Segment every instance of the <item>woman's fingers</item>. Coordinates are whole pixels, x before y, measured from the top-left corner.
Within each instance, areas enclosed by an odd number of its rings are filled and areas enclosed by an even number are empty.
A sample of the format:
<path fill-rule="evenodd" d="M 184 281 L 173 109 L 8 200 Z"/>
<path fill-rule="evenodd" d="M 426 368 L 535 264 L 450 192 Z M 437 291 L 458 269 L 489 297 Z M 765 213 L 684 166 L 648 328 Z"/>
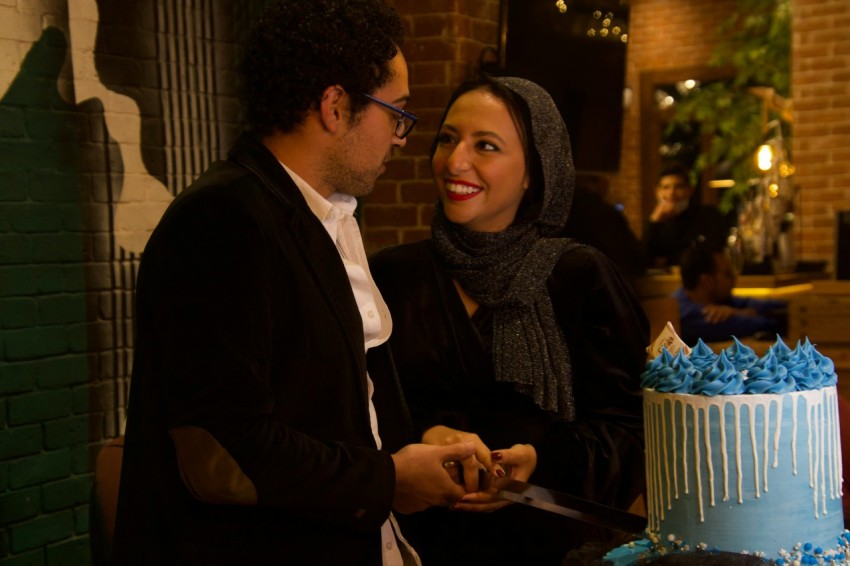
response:
<path fill-rule="evenodd" d="M 505 472 L 500 465 L 494 463 L 491 458 L 491 450 L 481 439 L 477 434 L 455 429 L 441 425 L 437 425 L 425 431 L 422 437 L 423 443 L 439 445 L 452 444 L 459 442 L 471 442 L 475 447 L 476 467 L 474 471 L 472 462 L 463 463 L 464 484 L 468 486 L 473 484 L 477 486 L 478 479 L 477 468 L 483 466 L 488 472 L 500 477 L 505 477 Z"/>
<path fill-rule="evenodd" d="M 452 510 L 472 512 L 491 512 L 502 508 L 512 503 L 486 492 L 477 492 L 467 494 L 452 506 Z"/>

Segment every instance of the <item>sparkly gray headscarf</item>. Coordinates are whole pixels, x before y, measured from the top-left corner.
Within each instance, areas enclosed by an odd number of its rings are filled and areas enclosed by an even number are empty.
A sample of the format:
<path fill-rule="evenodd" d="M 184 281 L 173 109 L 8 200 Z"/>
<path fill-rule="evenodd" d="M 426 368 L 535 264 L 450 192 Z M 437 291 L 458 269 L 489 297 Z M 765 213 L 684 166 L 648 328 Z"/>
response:
<path fill-rule="evenodd" d="M 513 225 L 498 233 L 473 232 L 449 221 L 440 202 L 436 205 L 432 227 L 432 240 L 438 257 L 465 291 L 480 304 L 493 309 L 493 361 L 496 380 L 512 383 L 517 390 L 529 396 L 544 410 L 571 422 L 576 416 L 572 383 L 570 355 L 563 332 L 558 324 L 546 284 L 548 278 L 560 257 L 578 244 L 574 241 L 558 237 L 568 217 L 574 189 L 574 169 L 568 133 L 560 113 L 548 93 L 535 83 L 516 77 L 489 77 L 462 84 L 451 98 L 446 112 L 460 95 L 481 88 L 493 92 L 488 84 L 494 82 L 513 92 L 527 106 L 531 132 L 525 132 L 531 183 Z M 437 141 L 430 150 L 433 158 Z"/>

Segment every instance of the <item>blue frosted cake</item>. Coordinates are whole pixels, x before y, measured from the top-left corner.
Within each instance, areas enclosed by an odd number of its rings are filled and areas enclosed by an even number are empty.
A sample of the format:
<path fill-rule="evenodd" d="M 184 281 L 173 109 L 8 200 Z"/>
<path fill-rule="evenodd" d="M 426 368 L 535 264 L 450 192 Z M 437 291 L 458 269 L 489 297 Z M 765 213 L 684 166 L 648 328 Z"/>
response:
<path fill-rule="evenodd" d="M 634 564 L 644 558 L 666 552 L 728 551 L 754 554 L 784 564 L 850 564 L 850 543 L 845 536 L 842 505 L 842 469 L 835 368 L 831 360 L 821 355 L 807 340 L 790 350 L 780 339 L 761 358 L 735 338 L 732 346 L 716 354 L 700 340 L 693 349 L 663 347 L 660 355 L 649 361 L 643 374 L 647 485 L 648 539 L 610 553 L 606 558 L 616 564 Z"/>

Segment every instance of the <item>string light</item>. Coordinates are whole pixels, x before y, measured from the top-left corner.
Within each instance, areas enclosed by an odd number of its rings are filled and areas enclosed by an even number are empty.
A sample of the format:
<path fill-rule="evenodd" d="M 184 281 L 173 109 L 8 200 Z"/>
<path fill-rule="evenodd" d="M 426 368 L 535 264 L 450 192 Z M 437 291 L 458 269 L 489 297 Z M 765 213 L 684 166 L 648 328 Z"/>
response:
<path fill-rule="evenodd" d="M 592 13 L 592 19 L 598 22 L 598 25 L 592 22 L 586 31 L 586 35 L 592 38 L 596 37 L 616 39 L 623 43 L 627 43 L 629 38 L 623 23 L 616 23 L 614 12 L 608 12 L 603 15 L 602 10 L 597 10 Z M 564 0 L 556 0 L 555 5 L 561 14 L 567 13 L 568 7 Z"/>

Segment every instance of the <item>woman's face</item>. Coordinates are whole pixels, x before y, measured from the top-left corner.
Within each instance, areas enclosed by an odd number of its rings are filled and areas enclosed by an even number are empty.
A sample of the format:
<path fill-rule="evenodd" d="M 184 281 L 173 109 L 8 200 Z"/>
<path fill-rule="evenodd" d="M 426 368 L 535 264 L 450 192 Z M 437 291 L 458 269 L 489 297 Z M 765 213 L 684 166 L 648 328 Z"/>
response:
<path fill-rule="evenodd" d="M 513 222 L 524 193 L 528 186 L 528 179 L 524 147 L 512 117 L 504 102 L 486 90 L 474 90 L 461 95 L 451 106 L 437 136 L 437 147 L 430 163 L 447 219 L 470 230 L 482 232 L 496 232 L 504 230 Z"/>

